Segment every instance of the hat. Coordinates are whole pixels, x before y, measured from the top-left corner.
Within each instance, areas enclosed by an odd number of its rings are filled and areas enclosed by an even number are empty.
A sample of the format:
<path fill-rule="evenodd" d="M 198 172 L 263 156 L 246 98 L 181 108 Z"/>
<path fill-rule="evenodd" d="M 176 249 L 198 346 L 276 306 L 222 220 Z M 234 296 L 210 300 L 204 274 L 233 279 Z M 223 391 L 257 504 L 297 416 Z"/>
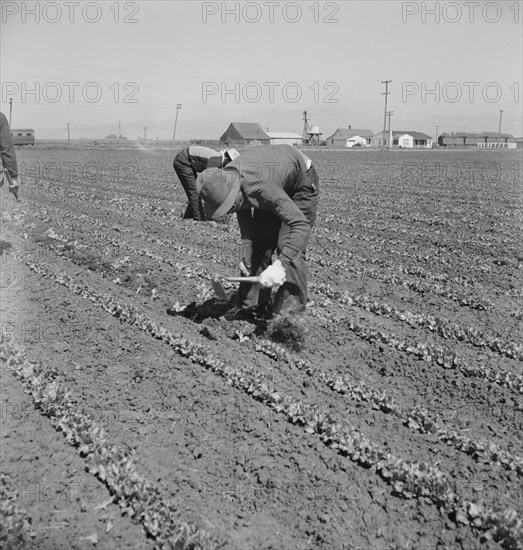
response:
<path fill-rule="evenodd" d="M 224 170 L 217 168 L 210 168 L 205 170 L 198 175 L 196 183 L 198 192 L 204 203 L 204 210 L 205 214 L 208 219 L 215 219 L 227 213 L 234 204 L 240 189 L 240 174 L 235 170 Z"/>
<path fill-rule="evenodd" d="M 236 149 L 232 148 L 228 149 L 227 148 L 226 152 L 231 159 L 231 161 L 234 161 L 238 156 L 239 158 L 240 154 Z"/>

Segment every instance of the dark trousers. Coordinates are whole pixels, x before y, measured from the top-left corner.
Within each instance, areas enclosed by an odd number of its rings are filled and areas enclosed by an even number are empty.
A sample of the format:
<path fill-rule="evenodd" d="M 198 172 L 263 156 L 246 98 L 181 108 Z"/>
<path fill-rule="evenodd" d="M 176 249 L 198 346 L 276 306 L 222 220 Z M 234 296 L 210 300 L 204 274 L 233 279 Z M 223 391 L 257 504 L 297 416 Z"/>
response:
<path fill-rule="evenodd" d="M 173 164 L 174 169 L 183 187 L 188 199 L 188 204 L 183 217 L 185 219 L 192 219 L 200 221 L 206 220 L 205 219 L 202 202 L 200 199 L 197 191 L 196 180 L 197 175 L 191 165 L 187 149 L 183 149 L 175 158 Z"/>
<path fill-rule="evenodd" d="M 286 282 L 279 288 L 271 305 L 271 289 L 264 289 L 258 285 L 240 284 L 239 299 L 242 307 L 258 306 L 264 308 L 272 307 L 273 313 L 296 313 L 304 310 L 307 303 L 307 274 L 306 253 L 303 249 L 286 268 Z M 289 227 L 282 223 L 280 219 L 269 211 L 254 209 L 254 227 L 251 275 L 258 275 L 272 263 L 272 256 L 275 251 L 281 252 L 284 243 L 289 231 Z M 312 227 L 315 221 L 317 212 L 319 187 L 318 176 L 315 168 L 311 167 L 308 171 L 301 173 L 298 185 L 299 190 L 291 197 L 293 201 L 304 214 Z"/>

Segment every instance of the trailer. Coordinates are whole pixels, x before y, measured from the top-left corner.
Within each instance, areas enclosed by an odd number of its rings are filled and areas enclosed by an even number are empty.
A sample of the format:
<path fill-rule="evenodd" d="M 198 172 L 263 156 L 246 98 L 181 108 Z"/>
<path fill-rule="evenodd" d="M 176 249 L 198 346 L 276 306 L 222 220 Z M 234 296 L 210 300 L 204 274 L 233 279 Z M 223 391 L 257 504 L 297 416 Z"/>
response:
<path fill-rule="evenodd" d="M 34 136 L 34 129 L 10 129 L 13 144 L 16 146 L 30 145 L 34 145 L 35 141 Z"/>

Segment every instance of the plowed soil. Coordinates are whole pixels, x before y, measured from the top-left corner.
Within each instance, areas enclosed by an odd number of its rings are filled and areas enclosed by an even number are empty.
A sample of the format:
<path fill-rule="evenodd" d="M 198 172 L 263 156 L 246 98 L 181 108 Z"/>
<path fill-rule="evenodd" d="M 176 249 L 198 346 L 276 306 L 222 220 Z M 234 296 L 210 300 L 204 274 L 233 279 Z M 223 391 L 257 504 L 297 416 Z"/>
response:
<path fill-rule="evenodd" d="M 437 363 L 433 354 L 424 357 L 399 349 L 390 338 L 363 338 L 353 324 L 415 344 L 431 343 L 458 355 L 466 365 L 521 377 L 521 169 L 519 152 L 431 152 L 309 151 L 320 172 L 321 208 L 309 247 L 311 292 L 307 315 L 296 322 L 305 335 L 305 348 L 298 352 L 284 346 L 291 359 L 305 361 L 324 374 L 342 375 L 395 399 L 405 416 L 389 414 L 368 402 L 332 390 L 320 377 L 308 375 L 295 364 L 259 351 L 268 338 L 264 320 L 227 318 L 231 305 L 214 295 L 210 281 L 215 274 L 235 276 L 239 235 L 235 218 L 203 223 L 181 220 L 185 198 L 171 167 L 173 151 L 24 149 L 18 152 L 24 178 L 18 204 L 1 188 L 2 236 L 1 341 L 11 340 L 45 367 L 56 368 L 78 407 L 105 429 L 111 443 L 134 451 L 137 471 L 177 503 L 185 518 L 220 539 L 228 549 L 459 549 L 511 547 L 503 540 L 490 540 L 483 529 L 463 523 L 427 496 L 409 498 L 369 467 L 364 467 L 264 402 L 144 331 L 101 308 L 85 291 L 83 296 L 33 269 L 35 260 L 73 278 L 76 284 L 132 305 L 165 330 L 203 346 L 229 367 L 253 368 L 281 395 L 314 407 L 343 425 L 360 431 L 375 445 L 397 457 L 434 466 L 446 474 L 459 497 L 498 510 L 513 509 L 520 515 L 523 501 L 521 472 L 487 455 L 467 453 L 403 420 L 416 405 L 427 410 L 451 431 L 521 457 L 522 386 L 502 384 Z M 82 457 L 35 405 L 3 361 L 2 366 L 2 472 L 8 476 L 15 500 L 32 518 L 33 535 L 26 543 L 26 548 L 153 548 L 156 542 L 112 502 L 110 489 L 87 471 Z M 359 304 L 357 297 L 428 319 L 439 318 L 476 332 L 476 338 L 439 333 L 420 323 L 403 321 Z M 224 285 L 232 300 L 234 285 Z"/>

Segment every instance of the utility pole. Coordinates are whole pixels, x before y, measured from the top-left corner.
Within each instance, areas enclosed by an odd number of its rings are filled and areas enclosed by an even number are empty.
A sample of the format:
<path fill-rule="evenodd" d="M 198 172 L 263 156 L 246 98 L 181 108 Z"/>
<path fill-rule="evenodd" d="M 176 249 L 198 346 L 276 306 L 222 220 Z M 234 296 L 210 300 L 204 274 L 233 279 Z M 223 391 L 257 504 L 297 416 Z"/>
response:
<path fill-rule="evenodd" d="M 384 121 L 383 132 L 382 151 L 383 151 L 385 147 L 386 124 L 387 114 L 387 96 L 389 95 L 388 86 L 391 81 L 392 83 L 392 80 L 388 80 L 384 81 L 381 81 L 381 83 L 386 85 L 386 91 L 380 95 L 385 95 L 385 100 Z"/>
<path fill-rule="evenodd" d="M 393 111 L 387 111 L 386 113 L 388 117 L 388 130 L 387 134 L 388 138 L 388 147 L 390 150 L 391 145 L 392 145 L 391 126 L 390 118 L 391 120 L 391 115 L 393 115 Z"/>
<path fill-rule="evenodd" d="M 175 142 L 175 138 L 176 134 L 177 123 L 179 111 L 181 109 L 182 105 L 183 104 L 179 103 L 176 106 L 176 114 L 174 127 L 173 134 L 173 138 L 172 143 L 174 147 Z"/>
<path fill-rule="evenodd" d="M 146 135 L 148 127 L 144 127 L 144 143 L 146 140 Z"/>
<path fill-rule="evenodd" d="M 435 126 L 436 130 L 436 134 L 435 145 L 437 148 L 438 143 L 438 139 L 439 125 L 437 125 Z"/>
<path fill-rule="evenodd" d="M 70 124 L 72 123 L 67 123 L 67 130 L 68 140 L 68 144 L 70 144 Z"/>
<path fill-rule="evenodd" d="M 121 124 L 119 120 L 118 125 L 118 139 L 121 139 Z"/>
<path fill-rule="evenodd" d="M 501 130 L 502 116 L 503 110 L 498 111 L 500 112 L 499 124 L 498 131 L 498 142 L 502 141 L 501 140 Z"/>
<path fill-rule="evenodd" d="M 10 111 L 9 109 L 9 126 L 11 129 L 12 121 L 12 104 L 13 100 L 11 97 L 9 100 Z"/>

